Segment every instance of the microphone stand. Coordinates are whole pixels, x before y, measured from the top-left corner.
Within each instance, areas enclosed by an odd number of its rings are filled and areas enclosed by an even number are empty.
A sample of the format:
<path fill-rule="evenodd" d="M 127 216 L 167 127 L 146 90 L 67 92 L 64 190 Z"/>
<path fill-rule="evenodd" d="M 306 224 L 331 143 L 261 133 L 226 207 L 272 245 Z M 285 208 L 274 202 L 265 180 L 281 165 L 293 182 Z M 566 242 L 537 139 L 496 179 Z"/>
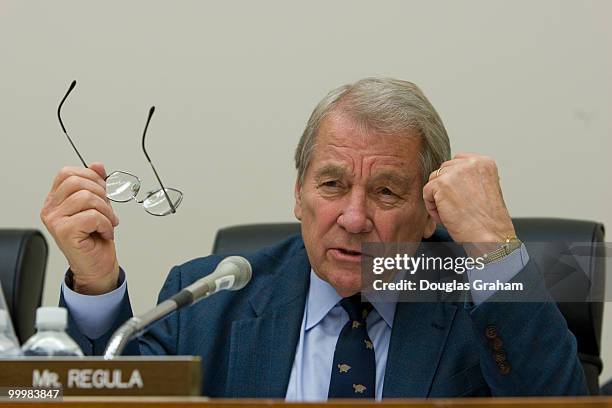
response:
<path fill-rule="evenodd" d="M 128 342 L 142 334 L 152 324 L 162 320 L 175 311 L 184 307 L 189 306 L 222 290 L 238 290 L 245 286 L 250 280 L 252 275 L 251 267 L 246 259 L 238 256 L 231 256 L 221 261 L 213 273 L 193 283 L 147 312 L 139 316 L 132 317 L 115 331 L 106 348 L 103 357 L 106 361 L 121 355 Z"/>
<path fill-rule="evenodd" d="M 132 317 L 115 331 L 107 346 L 103 356 L 104 360 L 109 360 L 121 355 L 128 342 L 142 334 L 151 325 L 164 319 L 178 309 L 193 304 L 195 300 L 199 301 L 215 293 L 214 288 L 208 282 L 198 281 L 170 298 L 160 303 L 153 309 L 139 316 Z"/>
<path fill-rule="evenodd" d="M 116 330 L 110 340 L 105 350 L 103 358 L 107 360 L 113 359 L 117 356 L 121 355 L 128 342 L 134 338 L 140 336 L 146 329 L 150 325 L 165 318 L 178 308 L 177 303 L 172 300 L 166 300 L 150 311 L 140 316 L 136 316 L 131 318 Z"/>

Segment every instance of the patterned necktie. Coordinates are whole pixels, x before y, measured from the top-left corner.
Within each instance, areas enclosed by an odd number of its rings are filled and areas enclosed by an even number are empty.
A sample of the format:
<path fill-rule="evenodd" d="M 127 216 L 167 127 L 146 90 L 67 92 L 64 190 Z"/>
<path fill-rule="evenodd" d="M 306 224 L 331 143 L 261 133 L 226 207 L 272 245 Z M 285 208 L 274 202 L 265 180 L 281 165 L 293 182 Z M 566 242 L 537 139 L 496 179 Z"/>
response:
<path fill-rule="evenodd" d="M 342 329 L 335 348 L 328 398 L 375 398 L 376 368 L 374 346 L 367 333 L 366 317 L 373 307 L 370 303 L 361 303 L 361 296 L 359 293 L 340 301 L 341 306 L 345 309 L 349 316 L 349 321 Z"/>

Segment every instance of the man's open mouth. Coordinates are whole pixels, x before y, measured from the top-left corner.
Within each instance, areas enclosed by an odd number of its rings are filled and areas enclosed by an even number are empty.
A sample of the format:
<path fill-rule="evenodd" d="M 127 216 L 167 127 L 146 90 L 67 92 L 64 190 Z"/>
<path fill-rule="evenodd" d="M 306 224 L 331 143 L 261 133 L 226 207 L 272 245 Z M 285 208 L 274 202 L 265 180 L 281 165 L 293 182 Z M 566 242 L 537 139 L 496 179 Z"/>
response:
<path fill-rule="evenodd" d="M 341 248 L 337 248 L 341 253 L 349 255 L 357 256 L 362 254 L 360 251 L 352 250 Z"/>

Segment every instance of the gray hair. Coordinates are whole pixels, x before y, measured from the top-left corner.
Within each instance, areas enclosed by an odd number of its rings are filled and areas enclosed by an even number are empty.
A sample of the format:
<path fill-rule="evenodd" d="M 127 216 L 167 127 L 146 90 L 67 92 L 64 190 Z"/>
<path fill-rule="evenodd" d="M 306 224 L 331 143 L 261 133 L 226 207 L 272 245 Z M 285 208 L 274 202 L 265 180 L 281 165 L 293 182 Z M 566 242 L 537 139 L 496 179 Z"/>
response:
<path fill-rule="evenodd" d="M 388 78 L 365 78 L 354 83 L 341 86 L 331 91 L 320 101 L 311 114 L 295 152 L 295 165 L 298 172 L 298 179 L 301 185 L 316 144 L 315 139 L 322 122 L 331 112 L 338 111 L 349 114 L 356 122 L 366 130 L 371 129 L 386 134 L 416 134 L 421 138 L 422 146 L 419 156 L 424 185 L 427 181 L 430 173 L 437 169 L 445 161 L 450 160 L 450 146 L 449 139 L 441 119 L 431 104 L 419 88 L 411 82 Z"/>

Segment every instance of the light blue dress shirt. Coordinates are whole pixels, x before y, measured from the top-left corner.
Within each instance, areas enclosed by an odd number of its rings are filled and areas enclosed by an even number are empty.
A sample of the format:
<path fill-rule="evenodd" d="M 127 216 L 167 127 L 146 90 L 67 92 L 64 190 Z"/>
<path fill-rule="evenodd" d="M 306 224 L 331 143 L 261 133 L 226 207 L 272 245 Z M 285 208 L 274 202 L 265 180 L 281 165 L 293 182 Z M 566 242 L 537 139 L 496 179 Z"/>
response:
<path fill-rule="evenodd" d="M 342 298 L 330 284 L 320 278 L 311 270 L 309 291 L 307 297 L 302 325 L 286 396 L 286 401 L 319 401 L 327 399 L 336 342 L 344 325 L 350 320 L 347 313 L 338 303 Z M 375 393 L 376 399 L 381 399 L 384 382 L 384 375 L 390 338 L 397 303 L 372 301 L 373 308 L 366 320 L 368 334 L 374 345 L 376 364 L 376 386 Z"/>
<path fill-rule="evenodd" d="M 338 303 L 341 299 L 333 287 L 319 277 L 311 270 L 310 281 L 300 334 L 286 395 L 286 401 L 322 401 L 327 399 L 336 342 L 343 327 L 348 321 L 348 315 Z M 65 303 L 81 333 L 92 339 L 96 339 L 110 329 L 119 308 L 127 287 L 125 276 L 121 270 L 118 288 L 104 295 L 94 296 L 81 295 L 70 289 L 64 280 L 62 287 Z M 373 301 L 373 309 L 366 320 L 369 335 L 374 345 L 376 364 L 376 383 L 375 398 L 381 401 L 389 345 L 396 307 L 396 303 Z M 481 270 L 468 270 L 468 279 L 471 283 L 477 279 L 487 282 L 499 281 L 508 282 L 530 261 L 524 244 L 519 251 L 515 251 L 500 261 L 488 264 Z M 477 306 L 495 292 L 475 291 L 471 291 L 473 303 Z"/>
<path fill-rule="evenodd" d="M 343 327 L 349 320 L 348 313 L 337 303 L 342 299 L 331 285 L 320 278 L 311 269 L 310 282 L 300 334 L 286 396 L 286 401 L 322 401 L 327 399 L 336 342 Z M 368 334 L 374 345 L 376 364 L 376 381 L 375 398 L 381 401 L 383 390 L 388 350 L 396 307 L 396 303 L 376 301 L 370 298 L 373 308 L 366 320 Z M 500 261 L 488 264 L 481 270 L 473 269 L 467 271 L 470 284 L 479 279 L 486 282 L 498 281 L 507 283 L 530 261 L 525 247 L 523 244 L 519 251 L 515 251 Z M 492 295 L 495 291 L 471 290 L 472 302 L 477 306 Z M 388 295 L 379 297 L 388 300 Z"/>
<path fill-rule="evenodd" d="M 124 271 L 120 269 L 119 283 L 118 288 L 105 294 L 95 296 L 79 294 L 68 287 L 67 283 L 68 279 L 64 279 L 61 290 L 67 307 L 80 332 L 90 339 L 94 340 L 100 337 L 110 329 L 119 310 L 121 302 L 127 291 L 127 285 Z"/>

